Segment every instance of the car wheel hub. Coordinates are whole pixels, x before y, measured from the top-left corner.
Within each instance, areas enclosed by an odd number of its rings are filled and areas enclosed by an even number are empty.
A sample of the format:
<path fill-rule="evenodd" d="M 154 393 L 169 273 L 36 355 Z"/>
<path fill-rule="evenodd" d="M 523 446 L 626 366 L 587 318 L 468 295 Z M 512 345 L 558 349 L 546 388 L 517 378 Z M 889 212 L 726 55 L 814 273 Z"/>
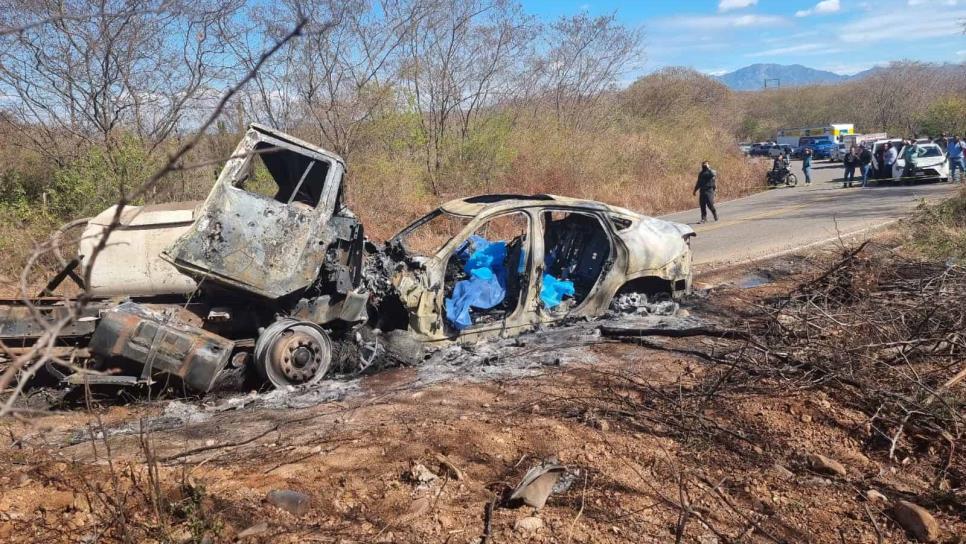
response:
<path fill-rule="evenodd" d="M 277 387 L 313 384 L 321 380 L 330 367 L 331 361 L 331 342 L 325 331 L 313 323 L 285 319 L 276 322 L 264 330 L 257 340 L 255 349 L 256 367 L 261 375 Z"/>

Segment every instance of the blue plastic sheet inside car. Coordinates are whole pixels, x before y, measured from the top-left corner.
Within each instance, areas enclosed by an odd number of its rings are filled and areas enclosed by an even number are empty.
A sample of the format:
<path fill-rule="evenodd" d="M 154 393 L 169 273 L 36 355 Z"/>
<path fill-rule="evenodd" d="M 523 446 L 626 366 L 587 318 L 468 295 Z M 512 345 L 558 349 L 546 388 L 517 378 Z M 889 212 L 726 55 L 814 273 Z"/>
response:
<path fill-rule="evenodd" d="M 489 310 L 503 302 L 506 294 L 506 271 L 504 266 L 507 250 L 505 241 L 491 242 L 479 236 L 473 235 L 457 251 L 455 256 L 465 262 L 463 269 L 470 278 L 457 282 L 451 298 L 445 298 L 445 307 L 446 319 L 458 330 L 462 330 L 472 325 L 471 309 Z"/>
<path fill-rule="evenodd" d="M 472 309 L 489 310 L 501 304 L 506 297 L 507 277 L 506 262 L 508 247 L 506 241 L 491 241 L 473 234 L 455 253 L 455 257 L 462 261 L 464 271 L 469 277 L 458 282 L 455 286 L 451 297 L 444 299 L 446 320 L 457 330 L 463 330 L 473 324 Z M 546 273 L 543 278 L 540 297 L 544 307 L 551 309 L 559 305 L 565 296 L 573 296 L 574 292 L 573 282 L 556 278 Z M 521 274 L 525 272 L 526 264 L 525 252 L 521 252 L 521 256 L 515 273 Z"/>
<path fill-rule="evenodd" d="M 562 303 L 563 299 L 567 296 L 574 296 L 575 291 L 573 282 L 569 280 L 561 280 L 549 274 L 543 274 L 540 298 L 545 308 L 553 309 Z"/>

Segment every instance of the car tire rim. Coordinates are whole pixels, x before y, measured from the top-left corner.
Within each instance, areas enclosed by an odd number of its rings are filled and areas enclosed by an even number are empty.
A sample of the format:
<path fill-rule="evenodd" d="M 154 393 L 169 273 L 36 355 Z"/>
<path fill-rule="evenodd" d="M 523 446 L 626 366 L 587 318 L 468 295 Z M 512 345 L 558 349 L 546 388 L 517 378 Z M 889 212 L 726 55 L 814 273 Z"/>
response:
<path fill-rule="evenodd" d="M 332 343 L 327 333 L 316 324 L 292 319 L 282 319 L 267 327 L 258 338 L 255 348 L 255 356 L 256 368 L 261 377 L 276 387 L 311 385 L 321 381 L 329 369 L 332 359 Z"/>

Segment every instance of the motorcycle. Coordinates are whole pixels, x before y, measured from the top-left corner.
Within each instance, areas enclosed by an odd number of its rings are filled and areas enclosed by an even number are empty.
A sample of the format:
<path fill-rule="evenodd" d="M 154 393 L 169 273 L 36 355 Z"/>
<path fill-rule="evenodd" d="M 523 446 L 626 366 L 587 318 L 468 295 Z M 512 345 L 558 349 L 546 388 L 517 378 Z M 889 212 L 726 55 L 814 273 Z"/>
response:
<path fill-rule="evenodd" d="M 781 185 L 784 185 L 788 187 L 793 187 L 797 185 L 798 180 L 796 175 L 787 168 L 783 168 L 778 170 L 772 170 L 767 173 L 767 182 L 769 186 L 773 187 Z"/>

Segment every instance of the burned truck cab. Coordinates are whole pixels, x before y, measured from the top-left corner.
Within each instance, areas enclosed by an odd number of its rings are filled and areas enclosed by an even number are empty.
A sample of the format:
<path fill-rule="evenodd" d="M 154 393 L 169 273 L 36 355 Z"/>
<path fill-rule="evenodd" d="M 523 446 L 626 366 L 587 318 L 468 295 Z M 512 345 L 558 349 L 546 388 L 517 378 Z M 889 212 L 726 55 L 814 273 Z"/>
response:
<path fill-rule="evenodd" d="M 348 294 L 351 272 L 345 258 L 335 255 L 344 242 L 361 241 L 361 227 L 342 202 L 342 182 L 345 166 L 340 158 L 294 138 L 254 124 L 223 169 L 213 189 L 199 210 L 192 227 L 162 253 L 162 257 L 183 273 L 200 281 L 212 282 L 233 290 L 273 300 L 284 298 L 307 288 L 322 279 L 342 288 L 342 295 Z"/>
<path fill-rule="evenodd" d="M 362 283 L 363 227 L 345 204 L 342 190 L 345 165 L 340 157 L 291 136 L 260 125 L 252 125 L 222 168 L 208 197 L 201 204 L 125 207 L 118 222 L 114 207 L 90 221 L 80 249 L 82 265 L 91 267 L 89 294 L 119 301 L 105 304 L 88 346 L 96 359 L 140 363 L 139 379 L 143 382 L 159 371 L 180 376 L 191 389 L 207 391 L 216 385 L 219 373 L 249 366 L 274 386 L 312 384 L 322 379 L 333 361 L 333 335 L 366 320 L 368 293 Z M 92 263 L 89 258 L 105 233 L 110 233 L 104 249 Z"/>

